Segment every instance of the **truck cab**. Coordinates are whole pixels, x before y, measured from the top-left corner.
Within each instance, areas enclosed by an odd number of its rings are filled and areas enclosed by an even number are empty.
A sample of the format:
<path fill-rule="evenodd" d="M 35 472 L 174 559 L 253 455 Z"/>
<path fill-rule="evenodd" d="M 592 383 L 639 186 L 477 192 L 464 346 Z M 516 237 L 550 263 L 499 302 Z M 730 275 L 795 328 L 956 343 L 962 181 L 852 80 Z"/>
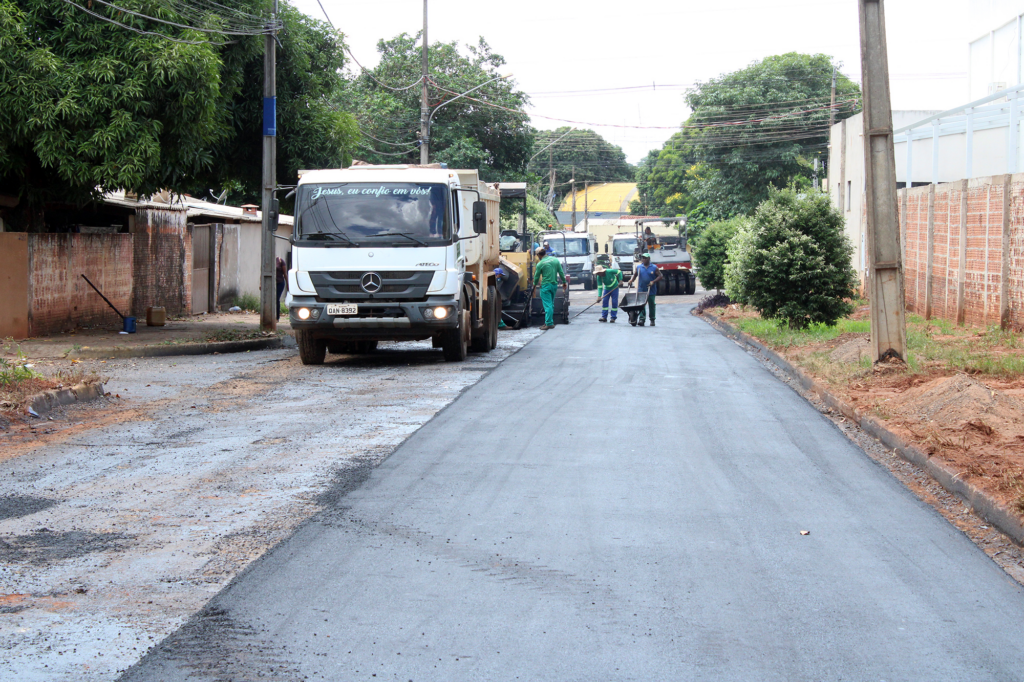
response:
<path fill-rule="evenodd" d="M 450 170 L 441 166 L 366 166 L 302 172 L 297 188 L 286 303 L 303 364 L 322 364 L 326 354 L 371 352 L 379 341 L 431 339 L 449 361 L 464 360 L 470 347 L 483 352 L 495 348 L 500 308 L 493 271 L 498 262 L 498 192 L 480 181 L 476 170 Z"/>
<path fill-rule="evenodd" d="M 593 290 L 596 286 L 594 267 L 598 249 L 596 238 L 592 235 L 586 233 L 567 231 L 540 232 L 538 240 L 541 244 L 547 246 L 549 254 L 561 260 L 566 273 L 572 283 L 581 282 L 586 290 Z"/>
<path fill-rule="evenodd" d="M 612 236 L 611 241 L 611 256 L 613 261 L 623 274 L 623 277 L 628 280 L 632 275 L 634 268 L 634 264 L 638 259 L 638 243 L 636 234 L 632 233 L 620 233 Z"/>

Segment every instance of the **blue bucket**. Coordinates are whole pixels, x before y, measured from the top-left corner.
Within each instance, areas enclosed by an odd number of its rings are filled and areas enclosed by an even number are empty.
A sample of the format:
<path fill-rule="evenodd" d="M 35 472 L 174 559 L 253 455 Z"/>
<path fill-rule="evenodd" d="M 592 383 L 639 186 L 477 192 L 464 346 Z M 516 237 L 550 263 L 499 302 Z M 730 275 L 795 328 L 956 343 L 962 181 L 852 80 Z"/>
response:
<path fill-rule="evenodd" d="M 129 317 L 123 317 L 123 331 L 127 333 L 132 334 L 136 333 L 137 323 L 135 317 Z"/>

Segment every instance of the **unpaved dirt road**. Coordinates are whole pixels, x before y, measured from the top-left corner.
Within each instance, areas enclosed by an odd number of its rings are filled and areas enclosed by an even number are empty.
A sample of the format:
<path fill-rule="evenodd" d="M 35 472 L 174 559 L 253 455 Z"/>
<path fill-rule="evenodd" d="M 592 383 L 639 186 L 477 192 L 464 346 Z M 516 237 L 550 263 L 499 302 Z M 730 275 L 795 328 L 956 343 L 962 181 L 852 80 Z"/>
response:
<path fill-rule="evenodd" d="M 455 364 L 446 364 L 428 342 L 387 344 L 372 356 L 330 356 L 324 367 L 302 367 L 294 350 L 103 363 L 108 390 L 122 400 L 76 409 L 41 427 L 29 442 L 0 442 L 0 680 L 111 680 L 182 623 L 259 556 L 322 508 L 353 476 L 357 478 L 493 367 L 540 333 L 534 329 L 502 333 L 498 350 Z"/>

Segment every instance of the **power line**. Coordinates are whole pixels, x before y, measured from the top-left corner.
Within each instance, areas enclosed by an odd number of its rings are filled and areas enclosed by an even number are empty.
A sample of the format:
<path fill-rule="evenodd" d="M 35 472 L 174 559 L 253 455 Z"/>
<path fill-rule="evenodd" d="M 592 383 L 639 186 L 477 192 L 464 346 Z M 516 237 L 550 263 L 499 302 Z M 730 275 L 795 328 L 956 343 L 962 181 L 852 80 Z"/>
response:
<path fill-rule="evenodd" d="M 77 4 L 71 0 L 63 0 L 65 3 L 75 7 L 85 13 L 103 21 L 134 32 L 143 35 L 158 37 L 177 43 L 195 45 L 206 45 L 221 46 L 234 43 L 236 41 L 231 41 L 213 42 L 208 40 L 194 41 L 175 38 L 162 33 L 143 30 L 117 21 L 90 10 Z"/>
<path fill-rule="evenodd" d="M 422 78 L 418 78 L 413 82 L 408 85 L 401 87 L 395 87 L 387 85 L 375 77 L 372 72 L 361 64 L 351 51 L 348 46 L 343 43 L 343 47 L 345 51 L 370 79 L 376 82 L 383 87 L 396 92 L 407 90 L 422 83 Z M 316 0 L 332 29 L 337 30 L 321 2 L 321 0 Z"/>

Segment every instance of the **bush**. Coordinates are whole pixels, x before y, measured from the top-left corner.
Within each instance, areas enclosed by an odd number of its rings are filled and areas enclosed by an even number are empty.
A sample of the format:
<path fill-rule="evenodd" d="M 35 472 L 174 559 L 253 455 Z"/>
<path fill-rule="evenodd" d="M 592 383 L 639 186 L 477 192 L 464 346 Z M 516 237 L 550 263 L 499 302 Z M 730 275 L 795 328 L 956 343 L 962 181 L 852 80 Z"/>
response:
<path fill-rule="evenodd" d="M 750 258 L 754 249 L 756 231 L 752 221 L 746 220 L 741 225 L 729 242 L 726 250 L 727 258 L 724 270 L 725 292 L 733 303 L 748 304 L 747 295 L 746 274 L 750 266 Z"/>
<path fill-rule="evenodd" d="M 838 319 L 852 313 L 853 307 L 849 300 L 855 296 L 856 274 L 851 266 L 853 248 L 845 234 L 843 218 L 826 194 L 815 192 L 800 195 L 793 189 L 772 191 L 770 197 L 759 206 L 753 218 L 754 230 L 753 247 L 744 272 L 745 299 L 764 317 L 786 320 L 792 329 L 802 329 L 812 323 L 835 324 Z"/>
<path fill-rule="evenodd" d="M 706 227 L 693 242 L 692 254 L 701 283 L 706 290 L 714 289 L 720 291 L 725 288 L 725 269 L 727 257 L 726 249 L 730 240 L 747 220 L 738 216 L 726 221 L 715 222 Z"/>

